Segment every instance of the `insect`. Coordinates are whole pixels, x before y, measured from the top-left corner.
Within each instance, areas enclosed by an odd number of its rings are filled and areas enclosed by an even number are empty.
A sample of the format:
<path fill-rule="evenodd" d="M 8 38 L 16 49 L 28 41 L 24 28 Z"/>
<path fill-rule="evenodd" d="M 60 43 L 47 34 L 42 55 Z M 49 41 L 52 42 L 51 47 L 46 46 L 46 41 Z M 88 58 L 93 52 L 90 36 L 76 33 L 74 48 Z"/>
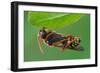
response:
<path fill-rule="evenodd" d="M 38 43 L 41 53 L 45 53 L 44 52 L 41 46 L 43 42 L 47 44 L 49 46 L 53 46 L 61 48 L 62 51 L 65 51 L 63 50 L 68 48 L 80 51 L 84 49 L 81 47 L 80 48 L 80 43 L 81 41 L 79 37 L 75 37 L 71 35 L 69 35 L 65 36 L 59 33 L 57 33 L 53 31 L 49 30 L 44 27 L 41 29 L 40 30 L 38 33 L 38 37 L 37 35 L 38 39 Z"/>

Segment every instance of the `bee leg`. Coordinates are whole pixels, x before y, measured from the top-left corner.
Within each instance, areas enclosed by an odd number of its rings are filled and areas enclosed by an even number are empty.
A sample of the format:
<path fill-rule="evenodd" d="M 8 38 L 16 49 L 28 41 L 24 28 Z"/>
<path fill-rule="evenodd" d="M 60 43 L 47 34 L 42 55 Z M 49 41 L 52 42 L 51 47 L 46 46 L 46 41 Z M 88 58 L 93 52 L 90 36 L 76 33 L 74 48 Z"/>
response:
<path fill-rule="evenodd" d="M 66 49 L 67 41 L 65 41 L 63 42 L 62 51 L 64 51 L 65 47 Z"/>
<path fill-rule="evenodd" d="M 44 54 L 44 52 L 41 46 L 43 41 L 40 35 L 39 36 L 39 32 L 37 37 L 39 48 L 41 53 Z"/>
<path fill-rule="evenodd" d="M 68 41 L 64 48 L 68 48 L 71 44 L 71 43 L 75 41 L 73 39 L 72 41 Z"/>
<path fill-rule="evenodd" d="M 61 51 L 64 52 L 64 49 L 66 48 L 61 48 Z"/>

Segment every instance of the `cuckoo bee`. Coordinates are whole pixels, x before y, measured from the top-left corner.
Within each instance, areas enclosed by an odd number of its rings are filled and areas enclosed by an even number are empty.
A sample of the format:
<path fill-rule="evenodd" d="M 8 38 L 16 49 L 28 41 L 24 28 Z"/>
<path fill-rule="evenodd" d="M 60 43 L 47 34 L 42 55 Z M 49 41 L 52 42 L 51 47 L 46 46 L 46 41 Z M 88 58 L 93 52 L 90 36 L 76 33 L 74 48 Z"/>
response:
<path fill-rule="evenodd" d="M 84 48 L 80 47 L 80 43 L 81 41 L 79 37 L 75 37 L 71 35 L 64 36 L 64 35 L 57 33 L 53 31 L 49 30 L 44 27 L 41 29 L 40 30 L 38 33 L 38 43 L 41 53 L 45 53 L 44 52 L 41 46 L 43 42 L 47 44 L 49 46 L 53 46 L 61 48 L 62 51 L 64 51 L 64 49 L 68 49 L 67 48 L 79 51 L 84 50 L 82 49 Z"/>

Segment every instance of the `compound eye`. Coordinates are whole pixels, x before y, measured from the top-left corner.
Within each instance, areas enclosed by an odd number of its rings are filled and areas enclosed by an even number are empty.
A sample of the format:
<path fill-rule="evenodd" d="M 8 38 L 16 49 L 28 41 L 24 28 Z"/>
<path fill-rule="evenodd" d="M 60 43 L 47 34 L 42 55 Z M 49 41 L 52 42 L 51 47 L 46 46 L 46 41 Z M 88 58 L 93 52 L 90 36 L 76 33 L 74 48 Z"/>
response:
<path fill-rule="evenodd" d="M 81 42 L 80 38 L 79 41 L 80 42 Z"/>

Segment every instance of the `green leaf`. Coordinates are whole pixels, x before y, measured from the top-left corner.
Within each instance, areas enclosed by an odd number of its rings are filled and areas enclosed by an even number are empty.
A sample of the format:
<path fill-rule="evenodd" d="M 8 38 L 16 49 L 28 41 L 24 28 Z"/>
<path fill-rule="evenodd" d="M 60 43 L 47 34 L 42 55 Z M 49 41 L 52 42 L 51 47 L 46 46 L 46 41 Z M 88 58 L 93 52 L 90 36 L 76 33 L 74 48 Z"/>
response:
<path fill-rule="evenodd" d="M 55 12 L 34 12 L 30 11 L 29 13 L 28 11 L 28 22 L 34 26 L 38 27 L 39 28 L 46 27 L 52 29 L 61 28 L 66 26 L 69 25 L 73 24 L 79 20 L 83 15 L 84 17 L 84 14 L 80 13 L 69 13 Z"/>

